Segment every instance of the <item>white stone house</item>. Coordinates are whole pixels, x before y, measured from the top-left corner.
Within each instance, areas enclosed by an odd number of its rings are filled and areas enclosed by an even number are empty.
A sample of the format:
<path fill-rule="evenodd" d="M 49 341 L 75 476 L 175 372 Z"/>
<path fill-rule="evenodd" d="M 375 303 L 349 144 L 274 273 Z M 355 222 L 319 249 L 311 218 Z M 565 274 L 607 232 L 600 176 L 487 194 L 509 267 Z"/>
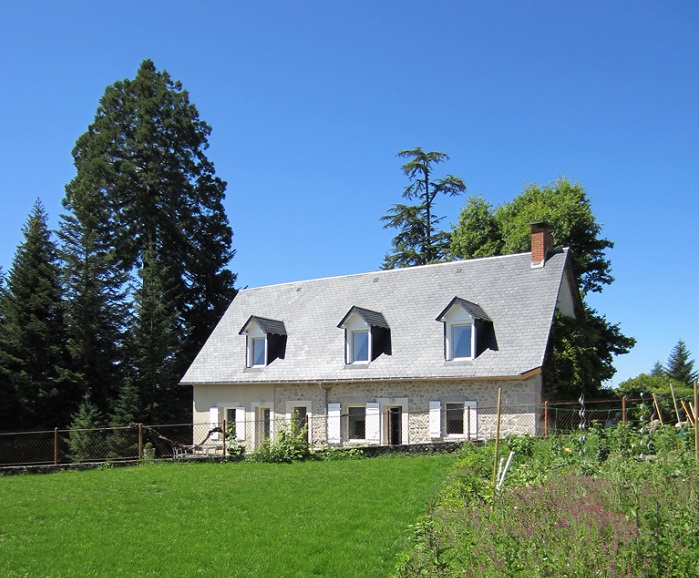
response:
<path fill-rule="evenodd" d="M 193 387 L 193 424 L 235 424 L 237 441 L 252 449 L 267 437 L 273 438 L 283 422 L 307 422 L 309 440 L 313 445 L 412 444 L 492 437 L 494 429 L 497 390 L 501 387 L 508 407 L 524 408 L 503 419 L 503 434 L 541 432 L 542 370 L 555 309 L 573 317 L 580 303 L 567 249 L 553 250 L 550 232 L 539 223 L 532 226 L 532 252 L 297 282 L 241 290 L 182 379 L 182 384 Z"/>

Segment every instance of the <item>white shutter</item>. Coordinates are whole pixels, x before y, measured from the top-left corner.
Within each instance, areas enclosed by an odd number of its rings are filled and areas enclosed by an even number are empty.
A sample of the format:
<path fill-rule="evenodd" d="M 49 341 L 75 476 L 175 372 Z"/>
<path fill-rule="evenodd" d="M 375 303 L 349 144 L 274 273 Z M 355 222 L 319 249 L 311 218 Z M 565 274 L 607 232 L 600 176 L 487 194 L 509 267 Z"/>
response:
<path fill-rule="evenodd" d="M 246 434 L 246 412 L 244 407 L 235 407 L 236 433 L 236 440 L 241 441 L 245 440 Z"/>
<path fill-rule="evenodd" d="M 441 438 L 441 401 L 429 401 L 429 428 L 430 438 Z"/>
<path fill-rule="evenodd" d="M 219 427 L 219 408 L 216 406 L 212 406 L 209 411 L 210 417 L 209 416 L 210 425 L 210 429 L 213 429 Z M 217 433 L 213 433 L 210 438 L 214 440 L 219 440 L 221 436 Z"/>
<path fill-rule="evenodd" d="M 380 412 L 379 403 L 375 402 L 369 402 L 366 404 L 365 419 L 366 419 L 365 426 L 366 439 L 368 443 L 375 444 L 380 444 Z"/>
<path fill-rule="evenodd" d="M 337 403 L 329 403 L 327 410 L 327 433 L 328 443 L 341 443 L 341 404 Z"/>
<path fill-rule="evenodd" d="M 478 427 L 477 429 L 478 421 L 477 402 L 464 402 L 464 434 L 469 437 L 469 429 L 470 431 L 470 439 L 472 440 L 477 439 L 477 435 Z"/>

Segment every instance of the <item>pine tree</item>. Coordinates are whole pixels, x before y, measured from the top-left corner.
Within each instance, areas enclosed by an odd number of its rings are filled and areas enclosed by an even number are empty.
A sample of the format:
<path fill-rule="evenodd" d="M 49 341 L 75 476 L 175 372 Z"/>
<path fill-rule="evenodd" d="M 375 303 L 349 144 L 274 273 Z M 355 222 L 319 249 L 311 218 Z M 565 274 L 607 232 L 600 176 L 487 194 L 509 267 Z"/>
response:
<path fill-rule="evenodd" d="M 667 376 L 675 380 L 688 386 L 692 384 L 697 377 L 697 372 L 693 371 L 694 364 L 694 360 L 690 359 L 690 353 L 684 341 L 680 339 L 673 349 L 669 357 L 665 368 L 665 372 Z"/>
<path fill-rule="evenodd" d="M 177 335 L 167 341 L 170 349 L 160 348 L 161 361 L 154 364 L 168 370 L 159 377 L 170 381 L 160 392 L 164 395 L 177 393 L 176 382 L 202 345 L 234 295 L 235 276 L 226 268 L 233 255 L 232 234 L 223 206 L 226 183 L 216 176 L 213 165 L 205 154 L 211 129 L 199 116 L 186 91 L 164 71 L 157 71 L 151 60 L 141 63 L 136 79 L 117 82 L 105 90 L 93 123 L 78 140 L 73 152 L 77 175 L 66 188 L 65 206 L 72 211 L 76 226 L 89 230 L 90 205 L 96 207 L 99 234 L 98 251 L 107 269 L 128 275 L 130 291 L 123 303 L 132 304 L 143 279 L 137 273 L 144 269 L 147 251 L 152 250 L 158 267 L 159 284 L 167 291 L 166 311 L 159 312 Z M 173 403 L 162 399 L 152 418 L 159 419 L 158 409 L 177 405 L 182 416 L 190 411 L 189 403 L 178 404 L 176 394 Z M 127 364 L 130 370 L 142 372 L 131 357 Z M 108 288 L 115 296 L 119 286 L 118 282 Z M 146 327 L 139 319 L 137 326 Z"/>
<path fill-rule="evenodd" d="M 5 394 L 12 398 L 4 403 L 6 412 L 9 407 L 17 414 L 4 416 L 4 425 L 26 429 L 64 425 L 78 401 L 63 379 L 66 365 L 65 344 L 65 332 L 57 250 L 47 225 L 48 217 L 41 202 L 37 200 L 23 230 L 24 240 L 17 249 L 0 302 L 2 325 L 0 336 L 0 379 L 4 384 Z"/>
<path fill-rule="evenodd" d="M 396 228 L 399 232 L 392 241 L 393 251 L 384 258 L 383 268 L 387 269 L 425 264 L 442 261 L 447 253 L 450 237 L 446 231 L 437 231 L 436 226 L 442 219 L 434 214 L 434 204 L 437 196 L 443 194 L 454 196 L 464 192 L 467 188 L 461 179 L 450 175 L 438 180 L 433 180 L 433 166 L 443 162 L 449 158 L 444 152 L 426 152 L 419 148 L 399 152 L 398 157 L 410 159 L 402 166 L 402 170 L 411 182 L 404 190 L 403 198 L 419 201 L 417 205 L 395 204 L 381 220 L 385 222 L 384 228 Z"/>

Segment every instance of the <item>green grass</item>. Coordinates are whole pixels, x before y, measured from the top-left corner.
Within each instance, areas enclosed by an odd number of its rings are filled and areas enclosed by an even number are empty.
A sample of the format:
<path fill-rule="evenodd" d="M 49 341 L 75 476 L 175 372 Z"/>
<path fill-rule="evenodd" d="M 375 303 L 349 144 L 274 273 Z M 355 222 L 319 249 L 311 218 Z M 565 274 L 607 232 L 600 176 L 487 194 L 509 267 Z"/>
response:
<path fill-rule="evenodd" d="M 92 471 L 0 477 L 0 575 L 7 577 L 34 576 L 387 576 L 395 565 L 406 528 L 418 518 L 436 492 L 454 460 L 450 454 L 407 457 L 387 457 L 354 461 L 304 462 L 289 464 L 174 464 L 166 463 Z"/>

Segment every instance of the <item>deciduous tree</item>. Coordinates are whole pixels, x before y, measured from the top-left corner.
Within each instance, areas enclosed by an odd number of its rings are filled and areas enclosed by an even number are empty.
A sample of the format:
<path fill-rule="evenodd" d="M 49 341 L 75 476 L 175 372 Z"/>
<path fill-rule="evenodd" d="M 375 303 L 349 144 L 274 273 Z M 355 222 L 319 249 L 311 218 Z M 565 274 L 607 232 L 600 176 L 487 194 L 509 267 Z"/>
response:
<path fill-rule="evenodd" d="M 573 271 L 579 281 L 583 307 L 574 320 L 557 315 L 553 325 L 544 371 L 545 388 L 550 398 L 576 397 L 581 393 L 593 394 L 601 388 L 603 382 L 614 375 L 613 357 L 628 352 L 636 340 L 625 336 L 618 325 L 610 322 L 585 302 L 585 296 L 591 292 L 598 292 L 613 281 L 610 263 L 604 251 L 614 246 L 612 242 L 601 236 L 601 227 L 597 222 L 585 190 L 580 184 L 562 179 L 543 187 L 533 184 L 529 186 L 511 202 L 502 204 L 495 209 L 480 197 L 469 197 L 451 236 L 450 254 L 454 258 L 473 258 L 530 251 L 531 223 L 544 221 L 549 223 L 557 247 L 569 247 Z"/>

